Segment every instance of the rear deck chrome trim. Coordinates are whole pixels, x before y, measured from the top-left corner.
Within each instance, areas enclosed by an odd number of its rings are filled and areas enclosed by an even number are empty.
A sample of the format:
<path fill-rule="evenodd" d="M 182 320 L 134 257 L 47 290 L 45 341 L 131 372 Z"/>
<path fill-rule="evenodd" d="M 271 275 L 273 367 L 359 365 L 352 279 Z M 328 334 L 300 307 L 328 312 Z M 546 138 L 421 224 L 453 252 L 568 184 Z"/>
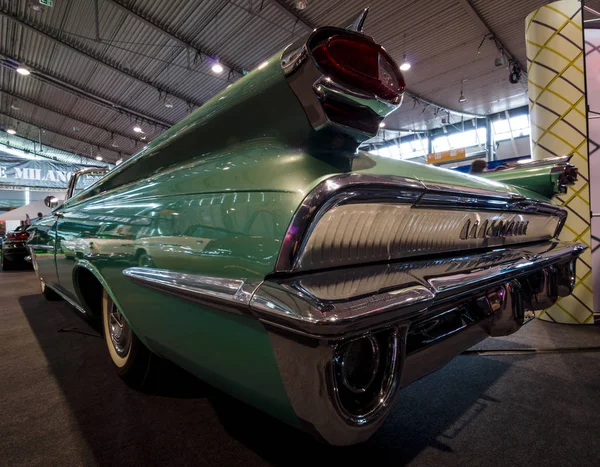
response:
<path fill-rule="evenodd" d="M 552 215 L 560 218 L 557 230 L 559 232 L 568 213 L 556 205 L 526 198 L 514 192 L 497 191 L 426 182 L 404 177 L 351 173 L 334 176 L 319 183 L 306 197 L 294 215 L 287 230 L 275 267 L 275 272 L 291 272 L 295 270 L 297 257 L 317 220 L 332 207 L 341 204 L 361 202 L 367 200 L 373 202 L 381 201 L 411 204 L 416 207 L 495 211 L 506 211 Z"/>

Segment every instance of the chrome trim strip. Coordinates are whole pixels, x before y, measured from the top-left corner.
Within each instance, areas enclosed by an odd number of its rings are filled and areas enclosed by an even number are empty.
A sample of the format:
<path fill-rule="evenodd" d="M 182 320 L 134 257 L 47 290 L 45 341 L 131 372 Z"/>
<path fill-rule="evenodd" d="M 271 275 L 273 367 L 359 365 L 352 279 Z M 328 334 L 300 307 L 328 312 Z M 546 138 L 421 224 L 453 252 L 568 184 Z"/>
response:
<path fill-rule="evenodd" d="M 262 283 L 255 292 L 250 303 L 251 309 L 263 322 L 301 334 L 316 337 L 345 335 L 349 333 L 357 333 L 382 324 L 418 316 L 426 309 L 445 301 L 455 300 L 464 295 L 472 295 L 482 289 L 542 270 L 556 263 L 575 260 L 587 247 L 581 244 L 545 242 L 544 243 L 500 249 L 482 253 L 439 260 L 418 260 L 402 263 L 393 263 L 314 273 L 282 280 L 269 280 Z M 355 280 L 350 276 L 354 270 L 363 275 L 369 273 L 386 275 L 404 273 L 409 279 L 404 278 L 400 283 L 383 291 L 367 289 L 351 297 L 321 299 L 316 293 L 311 293 L 311 288 L 321 287 L 325 284 L 340 287 Z"/>
<path fill-rule="evenodd" d="M 55 246 L 36 244 L 29 244 L 28 242 L 27 246 L 31 249 L 44 250 L 50 251 L 54 251 L 55 250 Z"/>
<path fill-rule="evenodd" d="M 306 197 L 293 216 L 283 241 L 275 267 L 275 272 L 290 272 L 294 270 L 297 257 L 317 220 L 335 205 L 366 199 L 373 201 L 381 200 L 410 203 L 414 206 L 438 208 L 450 208 L 494 210 L 534 213 L 553 215 L 565 220 L 567 211 L 553 204 L 528 199 L 515 193 L 454 186 L 454 185 L 431 183 L 405 177 L 350 173 L 331 177 L 318 184 Z M 560 228 L 564 222 L 559 222 Z"/>
<path fill-rule="evenodd" d="M 41 279 L 40 280 L 44 282 L 45 286 L 51 289 L 59 295 L 72 306 L 77 309 L 77 310 L 83 314 L 88 315 L 87 311 L 76 302 L 64 293 L 57 287 L 53 285 L 51 285 Z"/>
<path fill-rule="evenodd" d="M 241 314 L 248 314 L 248 307 L 252 295 L 261 282 L 217 277 L 177 272 L 168 270 L 138 267 L 124 269 L 123 274 L 139 285 L 170 294 L 188 300 L 211 305 L 217 308 Z"/>

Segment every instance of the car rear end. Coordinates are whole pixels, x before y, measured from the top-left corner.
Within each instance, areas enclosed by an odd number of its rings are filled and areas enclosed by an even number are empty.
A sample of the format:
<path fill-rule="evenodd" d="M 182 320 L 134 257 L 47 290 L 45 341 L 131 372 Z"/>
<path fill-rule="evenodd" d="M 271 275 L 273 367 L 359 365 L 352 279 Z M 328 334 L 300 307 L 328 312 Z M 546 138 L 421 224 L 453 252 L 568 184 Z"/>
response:
<path fill-rule="evenodd" d="M 27 264 L 25 258 L 30 254 L 26 243 L 29 237 L 28 232 L 13 232 L 7 234 L 2 243 L 2 263 L 3 269 L 7 269 L 14 265 L 22 265 Z"/>
<path fill-rule="evenodd" d="M 211 276 L 134 267 L 124 270 L 125 275 L 138 284 L 259 320 L 267 330 L 288 399 L 303 427 L 331 444 L 344 445 L 360 442 L 372 435 L 390 411 L 400 388 L 435 370 L 466 349 L 489 336 L 507 335 L 518 330 L 525 320 L 527 311 L 544 309 L 573 291 L 576 259 L 585 246 L 557 242 L 567 212 L 526 189 L 423 166 L 373 157 L 358 150 L 359 145 L 376 134 L 382 119 L 401 104 L 405 84 L 398 67 L 382 47 L 356 29 L 319 28 L 307 39 L 291 45 L 278 57 L 280 69 L 274 71 L 272 61 L 263 73 L 282 73 L 304 113 L 310 127 L 289 164 L 314 157 L 316 170 L 281 174 L 282 180 L 302 180 L 306 188 L 288 192 L 304 194 L 296 208 L 289 211 L 291 218 L 283 238 L 273 238 L 281 248 L 273 257 L 272 270 L 262 280 Z M 231 255 L 244 256 L 230 241 Z M 240 181 L 249 180 L 250 163 Z M 278 147 L 276 157 L 283 158 L 284 150 Z M 225 167 L 231 177 L 236 167 Z"/>
<path fill-rule="evenodd" d="M 249 300 L 250 308 L 268 330 L 282 377 L 295 411 L 309 429 L 332 444 L 352 444 L 368 438 L 386 418 L 400 388 L 442 366 L 459 353 L 487 337 L 511 334 L 522 326 L 527 311 L 542 310 L 573 291 L 576 259 L 585 247 L 556 241 L 568 213 L 526 190 L 467 177 L 460 179 L 443 171 L 424 167 L 408 172 L 407 164 L 379 164 L 374 158 L 358 171 L 362 155 L 357 152 L 348 172 L 325 178 L 305 197 L 289 225 L 273 273 L 255 289 Z M 304 43 L 292 45 L 282 54 L 282 67 L 316 134 L 320 152 L 330 150 L 329 159 L 348 157 L 346 152 L 376 134 L 383 118 L 400 105 L 405 82 L 394 61 L 381 46 L 359 32 L 324 27 L 315 31 Z"/>

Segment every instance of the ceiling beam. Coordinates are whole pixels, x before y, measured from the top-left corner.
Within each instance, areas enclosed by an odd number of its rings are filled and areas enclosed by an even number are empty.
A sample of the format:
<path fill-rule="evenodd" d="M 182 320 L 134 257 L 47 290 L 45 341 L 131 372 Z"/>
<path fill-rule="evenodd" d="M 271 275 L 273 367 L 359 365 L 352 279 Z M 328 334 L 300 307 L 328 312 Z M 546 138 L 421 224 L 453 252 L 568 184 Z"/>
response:
<path fill-rule="evenodd" d="M 145 122 L 152 125 L 166 129 L 170 128 L 174 123 L 159 119 L 137 111 L 131 108 L 100 96 L 92 92 L 57 78 L 32 67 L 31 75 L 43 82 L 75 96 L 89 101 L 99 106 L 117 113 L 123 114 L 128 116 L 136 121 Z"/>
<path fill-rule="evenodd" d="M 206 50 L 193 45 L 192 43 L 186 40 L 174 31 L 164 28 L 151 19 L 142 15 L 130 8 L 122 4 L 121 1 L 115 0 L 104 0 L 105 2 L 110 4 L 141 22 L 148 27 L 157 31 L 182 45 L 183 47 L 196 53 L 197 54 L 210 58 L 216 58 Z M 219 63 L 242 76 L 243 76 L 243 68 L 240 66 L 223 60 L 219 56 Z"/>
<path fill-rule="evenodd" d="M 176 122 L 171 122 L 154 117 L 126 106 L 122 104 L 101 96 L 90 90 L 88 90 L 56 77 L 41 70 L 42 68 L 29 62 L 20 62 L 31 70 L 31 76 L 44 83 L 59 89 L 78 98 L 86 100 L 96 105 L 120 114 L 125 115 L 134 120 L 142 122 L 165 129 L 169 128 Z M 4 58 L 8 57 L 4 52 L 0 51 L 0 58 Z"/>
<path fill-rule="evenodd" d="M 65 157 L 74 156 L 83 159 L 85 159 L 96 161 L 89 156 L 59 148 L 49 144 L 43 143 L 43 146 L 54 150 L 66 153 L 66 155 L 62 154 L 51 155 L 41 152 L 24 148 L 17 144 L 11 144 L 7 141 L 6 143 L 0 141 L 0 152 L 2 146 L 8 147 L 12 149 L 16 149 L 23 152 L 33 154 L 36 156 L 64 163 L 74 163 L 76 162 L 62 160 L 61 157 Z M 33 139 L 18 135 L 17 135 L 19 139 L 27 141 L 35 145 L 39 145 L 39 142 Z M 81 159 L 79 163 L 84 164 L 84 163 Z"/>
<path fill-rule="evenodd" d="M 18 100 L 57 114 L 74 121 L 106 132 L 110 135 L 117 135 L 134 142 L 138 142 L 138 140 L 130 135 L 126 135 L 118 130 L 114 130 L 97 124 L 89 120 L 73 116 L 49 105 L 43 104 L 38 101 L 34 101 L 24 96 L 18 94 L 12 93 L 0 88 L 0 93 L 10 96 Z"/>
<path fill-rule="evenodd" d="M 489 27 L 475 8 L 469 0 L 457 0 L 473 20 L 479 27 L 483 33 L 487 35 L 491 35 L 494 40 L 497 44 L 497 46 L 501 48 L 504 54 L 518 66 L 525 74 L 527 70 L 514 54 L 512 54 L 498 38 L 496 35 Z"/>
<path fill-rule="evenodd" d="M 38 123 L 26 120 L 11 113 L 0 112 L 0 115 L 10 118 L 18 122 L 21 122 L 35 127 L 70 139 L 76 141 L 80 143 L 84 143 L 89 145 L 99 147 L 114 153 L 130 156 L 132 153 L 124 151 L 119 151 L 112 147 L 101 144 L 85 139 L 81 138 L 77 138 L 72 135 L 66 133 L 59 130 L 53 129 L 47 126 L 43 126 L 38 124 Z M 64 149 L 67 152 L 71 152 L 70 150 Z"/>
<path fill-rule="evenodd" d="M 64 37 L 68 34 L 64 33 L 61 35 L 53 31 L 51 32 L 42 30 L 40 26 L 34 24 L 29 22 L 25 19 L 16 17 L 4 10 L 0 9 L 0 16 L 3 16 L 24 28 L 32 31 L 59 45 L 79 54 L 96 63 L 119 73 L 140 83 L 153 88 L 158 91 L 165 92 L 172 96 L 197 106 L 201 106 L 203 103 L 192 98 L 181 94 L 175 90 L 165 89 L 149 81 L 139 73 L 125 70 L 118 63 L 110 63 L 102 58 L 97 53 L 84 49 L 81 45 L 77 45 L 67 42 L 59 37 Z M 132 54 L 137 52 L 130 51 Z"/>

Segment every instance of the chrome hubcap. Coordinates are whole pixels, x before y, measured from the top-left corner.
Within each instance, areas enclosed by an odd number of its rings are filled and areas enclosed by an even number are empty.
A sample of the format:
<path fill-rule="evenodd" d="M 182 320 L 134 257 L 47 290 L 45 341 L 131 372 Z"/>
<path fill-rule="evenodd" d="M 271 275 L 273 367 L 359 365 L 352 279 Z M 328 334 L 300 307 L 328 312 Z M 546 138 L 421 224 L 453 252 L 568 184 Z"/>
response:
<path fill-rule="evenodd" d="M 112 301 L 109 302 L 108 323 L 108 329 L 112 344 L 115 350 L 120 357 L 124 357 L 128 354 L 131 343 L 131 329 L 116 306 Z"/>

